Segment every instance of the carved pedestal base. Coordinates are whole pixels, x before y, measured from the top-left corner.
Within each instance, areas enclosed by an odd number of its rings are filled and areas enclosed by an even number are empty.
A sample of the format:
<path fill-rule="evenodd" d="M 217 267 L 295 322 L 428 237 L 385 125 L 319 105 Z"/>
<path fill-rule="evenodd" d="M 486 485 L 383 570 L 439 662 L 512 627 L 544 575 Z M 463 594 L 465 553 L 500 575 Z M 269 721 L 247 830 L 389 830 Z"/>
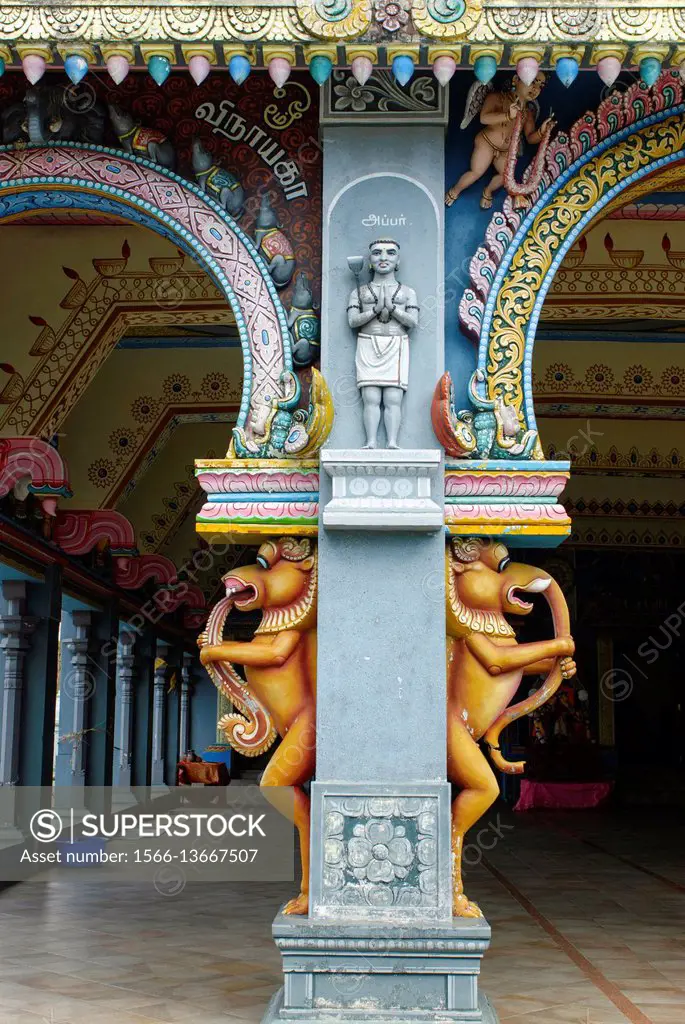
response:
<path fill-rule="evenodd" d="M 443 528 L 443 509 L 434 497 L 441 496 L 442 481 L 441 456 L 438 450 L 326 449 L 321 452 L 321 465 L 332 479 L 332 497 L 323 510 L 323 523 L 329 529 L 438 531 Z"/>
<path fill-rule="evenodd" d="M 262 1024 L 278 1021 L 298 1021 L 314 1024 L 339 1024 L 346 1022 L 383 1022 L 387 1024 L 438 1024 L 476 1022 L 480 1024 L 497 1024 L 497 1017 L 487 998 L 477 992 L 481 958 L 490 944 L 490 928 L 485 920 L 458 919 L 442 924 L 420 925 L 415 922 L 405 924 L 321 922 L 277 915 L 272 932 L 283 957 L 284 985 L 269 1005 Z"/>

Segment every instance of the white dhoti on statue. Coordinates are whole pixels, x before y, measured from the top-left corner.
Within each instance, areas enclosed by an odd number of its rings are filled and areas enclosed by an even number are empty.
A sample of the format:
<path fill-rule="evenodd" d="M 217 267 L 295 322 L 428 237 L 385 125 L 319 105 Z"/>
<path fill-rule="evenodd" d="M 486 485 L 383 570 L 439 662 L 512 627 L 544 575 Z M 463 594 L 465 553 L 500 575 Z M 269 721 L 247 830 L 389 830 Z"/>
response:
<path fill-rule="evenodd" d="M 359 333 L 357 337 L 356 368 L 357 386 L 396 387 L 406 391 L 408 387 L 409 359 L 409 342 L 408 335 L 372 335 Z"/>

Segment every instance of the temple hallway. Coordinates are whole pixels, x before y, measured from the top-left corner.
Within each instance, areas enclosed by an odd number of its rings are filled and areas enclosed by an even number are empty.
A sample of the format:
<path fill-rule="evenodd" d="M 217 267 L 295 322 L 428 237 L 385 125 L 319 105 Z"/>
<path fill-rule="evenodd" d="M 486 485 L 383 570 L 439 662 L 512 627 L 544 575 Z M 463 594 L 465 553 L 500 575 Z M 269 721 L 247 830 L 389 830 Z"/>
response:
<path fill-rule="evenodd" d="M 685 1019 L 685 887 L 682 869 L 685 826 L 667 812 L 641 812 L 641 820 L 609 814 L 545 814 L 518 816 L 492 811 L 481 838 L 488 862 L 477 863 L 467 876 L 468 893 L 482 903 L 494 927 L 496 938 L 483 966 L 483 990 L 491 996 L 503 1022 L 519 1024 L 681 1024 Z M 80 884 L 75 870 L 73 878 L 59 883 L 21 885 L 0 893 L 0 1024 L 231 1024 L 260 1021 L 266 1004 L 280 980 L 279 959 L 268 928 L 277 906 L 290 894 L 290 886 L 198 886 L 168 897 L 143 884 L 101 888 L 92 882 Z M 472 844 L 465 859 L 479 862 L 482 851 Z"/>

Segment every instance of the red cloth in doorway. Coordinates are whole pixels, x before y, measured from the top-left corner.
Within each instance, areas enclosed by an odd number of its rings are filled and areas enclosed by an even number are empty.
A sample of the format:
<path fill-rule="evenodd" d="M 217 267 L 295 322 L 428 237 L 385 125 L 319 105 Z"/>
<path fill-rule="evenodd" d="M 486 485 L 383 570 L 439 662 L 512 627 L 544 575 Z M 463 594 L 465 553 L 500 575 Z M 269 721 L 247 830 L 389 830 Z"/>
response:
<path fill-rule="evenodd" d="M 597 807 L 609 797 L 613 788 L 613 782 L 562 783 L 522 780 L 519 799 L 514 808 L 515 811 L 524 811 L 537 808 L 566 809 L 577 809 Z"/>

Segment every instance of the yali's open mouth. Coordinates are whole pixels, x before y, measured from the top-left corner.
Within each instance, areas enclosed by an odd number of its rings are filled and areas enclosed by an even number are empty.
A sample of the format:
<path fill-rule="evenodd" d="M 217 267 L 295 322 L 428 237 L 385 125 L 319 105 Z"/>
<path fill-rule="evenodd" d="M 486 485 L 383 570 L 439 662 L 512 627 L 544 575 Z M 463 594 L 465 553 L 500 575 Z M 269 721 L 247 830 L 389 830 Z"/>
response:
<path fill-rule="evenodd" d="M 235 607 L 241 608 L 252 603 L 258 596 L 257 588 L 254 584 L 246 582 L 236 577 L 229 577 L 224 580 L 227 597 L 233 597 Z"/>
<path fill-rule="evenodd" d="M 549 586 L 551 582 L 551 578 L 536 578 L 526 585 L 513 585 L 508 589 L 506 597 L 510 605 L 519 607 L 526 612 L 531 611 L 534 607 L 532 603 L 526 601 L 519 597 L 517 592 L 522 592 L 539 593 L 545 591 Z"/>

